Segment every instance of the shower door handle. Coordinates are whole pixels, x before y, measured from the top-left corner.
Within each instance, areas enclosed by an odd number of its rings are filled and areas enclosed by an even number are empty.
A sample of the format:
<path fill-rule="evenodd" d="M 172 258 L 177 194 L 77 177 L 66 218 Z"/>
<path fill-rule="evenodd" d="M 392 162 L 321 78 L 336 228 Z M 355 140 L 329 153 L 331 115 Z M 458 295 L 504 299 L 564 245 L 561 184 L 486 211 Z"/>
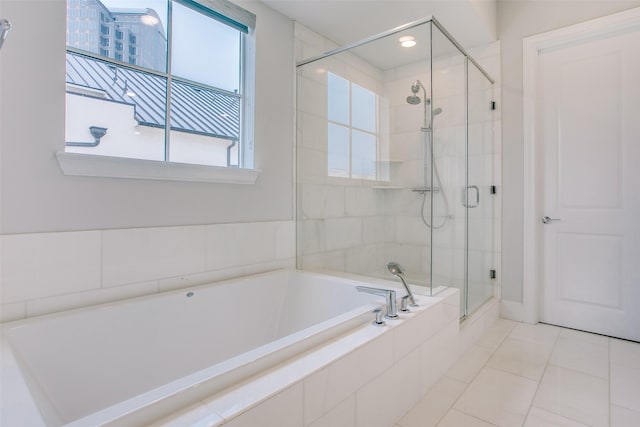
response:
<path fill-rule="evenodd" d="M 478 186 L 474 185 L 471 185 L 466 187 L 464 195 L 465 195 L 464 199 L 463 200 L 463 206 L 467 208 L 475 208 L 479 206 L 480 200 L 480 194 Z M 476 199 L 475 204 L 467 203 L 469 199 L 469 189 L 471 189 L 475 190 L 476 194 Z"/>

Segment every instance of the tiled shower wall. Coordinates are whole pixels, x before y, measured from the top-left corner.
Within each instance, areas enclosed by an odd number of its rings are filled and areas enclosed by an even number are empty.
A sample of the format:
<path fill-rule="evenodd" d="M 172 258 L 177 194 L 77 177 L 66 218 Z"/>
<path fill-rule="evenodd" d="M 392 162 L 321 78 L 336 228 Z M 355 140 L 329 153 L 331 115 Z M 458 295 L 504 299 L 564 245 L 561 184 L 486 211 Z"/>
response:
<path fill-rule="evenodd" d="M 87 231 L 6 235 L 0 236 L 2 294 L 0 310 L 2 321 L 7 321 L 170 290 L 280 268 L 294 267 L 294 221 L 272 221 L 264 222 Z"/>

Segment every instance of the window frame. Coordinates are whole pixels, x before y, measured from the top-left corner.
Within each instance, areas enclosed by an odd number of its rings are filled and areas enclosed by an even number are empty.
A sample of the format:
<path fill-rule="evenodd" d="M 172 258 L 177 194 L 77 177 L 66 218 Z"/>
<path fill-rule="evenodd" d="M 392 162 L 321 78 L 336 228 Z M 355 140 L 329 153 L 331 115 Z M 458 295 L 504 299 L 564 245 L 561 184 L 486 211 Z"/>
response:
<path fill-rule="evenodd" d="M 95 154 L 84 154 L 61 151 L 57 153 L 58 162 L 65 175 L 74 175 L 205 182 L 253 184 L 261 171 L 254 168 L 255 43 L 255 15 L 225 0 L 208 0 L 204 2 L 196 0 L 167 0 L 167 58 L 165 71 L 160 71 L 125 62 L 120 60 L 69 46 L 65 47 L 65 54 L 70 53 L 163 78 L 167 86 L 164 134 L 164 160 L 148 160 L 129 157 L 114 157 Z M 230 167 L 174 162 L 170 160 L 171 128 L 171 88 L 173 81 L 209 90 L 239 99 L 240 105 L 240 125 L 238 142 L 239 150 L 238 167 Z M 172 21 L 173 17 L 172 9 L 174 1 L 219 22 L 238 30 L 240 37 L 240 77 L 238 94 L 205 84 L 173 75 L 171 68 Z M 138 41 L 135 35 L 129 33 L 129 42 L 132 36 Z M 133 171 L 137 167 L 139 171 Z"/>

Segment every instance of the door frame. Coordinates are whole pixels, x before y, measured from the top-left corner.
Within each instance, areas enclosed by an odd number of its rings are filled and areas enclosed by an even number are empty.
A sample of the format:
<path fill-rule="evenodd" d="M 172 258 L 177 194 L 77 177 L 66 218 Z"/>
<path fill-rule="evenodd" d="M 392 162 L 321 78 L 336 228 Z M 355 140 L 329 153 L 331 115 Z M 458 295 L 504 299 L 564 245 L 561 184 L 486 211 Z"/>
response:
<path fill-rule="evenodd" d="M 590 38 L 594 38 L 624 31 L 636 27 L 640 28 L 640 7 L 532 36 L 523 39 L 523 127 L 524 147 L 523 170 L 524 174 L 523 195 L 523 303 L 522 320 L 527 323 L 539 323 L 541 281 L 542 277 L 541 270 L 542 227 L 539 219 L 542 215 L 542 189 L 540 185 L 542 174 L 539 148 L 537 91 L 539 85 L 538 58 L 541 51 Z"/>

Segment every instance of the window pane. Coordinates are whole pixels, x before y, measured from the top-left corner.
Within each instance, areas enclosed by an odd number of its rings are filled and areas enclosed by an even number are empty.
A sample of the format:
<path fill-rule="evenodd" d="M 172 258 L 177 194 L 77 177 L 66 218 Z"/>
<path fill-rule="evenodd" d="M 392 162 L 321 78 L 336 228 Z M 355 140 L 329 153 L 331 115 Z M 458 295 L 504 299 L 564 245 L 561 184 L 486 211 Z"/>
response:
<path fill-rule="evenodd" d="M 234 29 L 216 20 L 177 3 L 173 3 L 172 68 L 172 74 L 187 79 L 229 91 L 240 93 L 240 49 L 241 33 Z"/>
<path fill-rule="evenodd" d="M 328 85 L 328 119 L 332 121 L 348 125 L 349 123 L 349 81 L 331 73 L 327 73 Z"/>
<path fill-rule="evenodd" d="M 175 162 L 221 166 L 238 166 L 238 141 L 240 137 L 240 98 L 210 89 L 173 81 L 172 86 L 170 153 L 169 160 Z"/>
<path fill-rule="evenodd" d="M 116 59 L 115 39 L 124 41 L 118 46 L 129 52 L 134 52 L 129 58 L 129 62 L 136 65 L 162 72 L 166 72 L 167 41 L 166 43 L 167 0 L 67 0 L 67 46 L 110 58 Z"/>
<path fill-rule="evenodd" d="M 349 128 L 332 123 L 328 123 L 328 176 L 345 177 L 349 177 Z"/>
<path fill-rule="evenodd" d="M 376 94 L 355 84 L 352 84 L 352 127 L 371 132 L 376 132 Z"/>
<path fill-rule="evenodd" d="M 352 132 L 352 178 L 371 179 L 376 179 L 376 139 L 374 135 L 354 130 Z"/>
<path fill-rule="evenodd" d="M 164 160 L 164 142 L 166 79 L 67 52 L 66 85 L 66 122 L 65 151 L 70 152 L 154 160 Z"/>

